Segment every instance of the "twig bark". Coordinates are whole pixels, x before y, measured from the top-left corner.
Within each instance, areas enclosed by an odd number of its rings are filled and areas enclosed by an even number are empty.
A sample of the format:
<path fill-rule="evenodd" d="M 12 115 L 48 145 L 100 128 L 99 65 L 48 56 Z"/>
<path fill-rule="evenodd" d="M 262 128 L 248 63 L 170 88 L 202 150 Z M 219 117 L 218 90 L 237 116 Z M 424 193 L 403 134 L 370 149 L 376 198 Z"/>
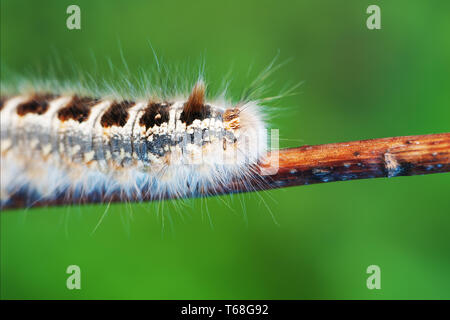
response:
<path fill-rule="evenodd" d="M 267 189 L 327 182 L 386 177 L 408 176 L 448 172 L 450 171 L 450 133 L 437 134 L 397 137 L 367 140 L 311 146 L 280 150 L 279 157 L 279 169 L 277 174 L 264 177 L 265 185 Z M 239 191 L 238 185 L 235 191 Z"/>

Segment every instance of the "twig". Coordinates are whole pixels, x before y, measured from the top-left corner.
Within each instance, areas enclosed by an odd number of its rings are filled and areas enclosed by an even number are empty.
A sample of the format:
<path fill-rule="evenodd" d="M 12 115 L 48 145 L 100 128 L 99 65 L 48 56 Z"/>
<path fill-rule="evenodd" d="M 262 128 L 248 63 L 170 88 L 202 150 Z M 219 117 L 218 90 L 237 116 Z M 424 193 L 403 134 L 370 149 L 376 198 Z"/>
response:
<path fill-rule="evenodd" d="M 236 180 L 231 183 L 212 190 L 206 190 L 200 194 L 195 194 L 191 197 L 218 195 L 279 188 L 329 182 L 386 177 L 408 176 L 448 172 L 450 171 L 450 133 L 397 137 L 310 146 L 279 150 L 278 165 L 278 172 L 273 175 L 263 175 L 247 180 Z M 120 202 L 124 200 L 118 195 L 111 195 L 102 198 L 75 198 L 67 193 L 64 198 L 36 203 L 32 206 L 57 205 L 76 203 Z M 259 173 L 275 162 L 276 153 L 268 154 L 267 161 L 251 169 Z M 16 197 L 5 208 L 16 208 L 26 206 L 22 197 Z M 127 201 L 146 201 L 155 200 L 149 194 L 146 198 L 127 198 Z M 168 195 L 162 198 L 174 198 Z"/>
<path fill-rule="evenodd" d="M 269 189 L 318 183 L 385 177 L 408 176 L 448 172 L 450 171 L 450 133 L 437 134 L 397 137 L 367 140 L 311 146 L 279 150 L 279 168 L 278 173 L 272 176 L 264 177 L 265 185 L 264 189 Z M 235 191 L 240 191 L 238 185 Z"/>

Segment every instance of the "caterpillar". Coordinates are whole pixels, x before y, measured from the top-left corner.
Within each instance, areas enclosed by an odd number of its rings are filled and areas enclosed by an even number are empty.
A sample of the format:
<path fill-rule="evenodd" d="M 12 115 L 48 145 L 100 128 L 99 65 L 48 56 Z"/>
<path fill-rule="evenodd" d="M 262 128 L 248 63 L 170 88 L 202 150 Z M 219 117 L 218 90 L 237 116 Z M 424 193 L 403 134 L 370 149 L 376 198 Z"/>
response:
<path fill-rule="evenodd" d="M 258 174 L 253 168 L 266 151 L 267 145 L 266 123 L 263 108 L 255 101 L 246 101 L 234 104 L 222 99 L 207 101 L 205 97 L 206 84 L 199 79 L 188 96 L 169 98 L 152 98 L 148 100 L 116 99 L 76 94 L 60 94 L 53 92 L 36 92 L 8 96 L 2 95 L 0 100 L 1 130 L 1 182 L 0 207 L 7 207 L 18 202 L 23 206 L 42 205 L 56 203 L 101 202 L 105 199 L 133 200 L 193 197 L 210 194 L 215 190 L 237 178 L 258 179 Z"/>

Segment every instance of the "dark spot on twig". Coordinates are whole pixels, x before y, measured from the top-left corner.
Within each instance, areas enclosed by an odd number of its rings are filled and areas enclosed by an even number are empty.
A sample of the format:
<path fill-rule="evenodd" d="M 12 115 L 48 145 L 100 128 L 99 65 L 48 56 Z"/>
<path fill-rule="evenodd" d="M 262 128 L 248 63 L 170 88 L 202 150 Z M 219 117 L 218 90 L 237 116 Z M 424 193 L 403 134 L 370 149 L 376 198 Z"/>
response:
<path fill-rule="evenodd" d="M 324 176 L 329 174 L 330 172 L 330 170 L 326 168 L 313 168 L 312 171 L 313 175 L 318 176 Z"/>

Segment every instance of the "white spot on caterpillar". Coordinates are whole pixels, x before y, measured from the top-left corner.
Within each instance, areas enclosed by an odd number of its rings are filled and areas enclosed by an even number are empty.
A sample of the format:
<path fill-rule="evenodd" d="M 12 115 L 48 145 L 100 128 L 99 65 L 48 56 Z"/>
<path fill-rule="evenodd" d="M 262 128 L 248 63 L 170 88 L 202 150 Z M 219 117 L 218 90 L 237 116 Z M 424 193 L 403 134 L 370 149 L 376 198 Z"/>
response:
<path fill-rule="evenodd" d="M 12 144 L 11 140 L 9 139 L 5 139 L 1 141 L 1 151 L 2 153 L 6 151 L 11 148 Z"/>
<path fill-rule="evenodd" d="M 94 159 L 95 151 L 91 151 L 84 154 L 84 160 L 85 162 L 89 162 L 93 160 Z"/>
<path fill-rule="evenodd" d="M 42 152 L 44 156 L 45 156 L 49 155 L 52 149 L 52 145 L 50 144 L 45 145 L 42 149 Z"/>
<path fill-rule="evenodd" d="M 30 142 L 30 146 L 33 150 L 34 149 L 38 146 L 39 142 L 39 140 L 35 138 L 31 140 Z"/>
<path fill-rule="evenodd" d="M 78 153 L 81 149 L 81 146 L 79 145 L 74 145 L 76 146 L 72 147 L 71 151 L 71 155 L 73 156 Z"/>

